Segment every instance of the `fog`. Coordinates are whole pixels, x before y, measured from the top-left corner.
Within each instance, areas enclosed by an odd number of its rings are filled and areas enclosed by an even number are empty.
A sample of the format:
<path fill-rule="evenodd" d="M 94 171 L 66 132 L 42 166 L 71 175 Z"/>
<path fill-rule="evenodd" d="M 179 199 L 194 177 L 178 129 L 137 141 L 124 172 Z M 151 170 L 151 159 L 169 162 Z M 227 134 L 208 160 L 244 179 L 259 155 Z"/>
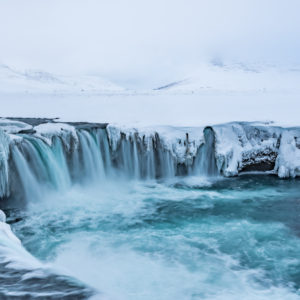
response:
<path fill-rule="evenodd" d="M 150 1 L 140 0 L 14 0 L 0 0 L 0 62 L 20 69 L 40 69 L 63 74 L 97 74 L 124 85 L 149 86 L 188 76 L 204 63 L 212 60 L 285 65 L 290 65 L 300 62 L 300 0 L 294 0 L 154 0 Z"/>

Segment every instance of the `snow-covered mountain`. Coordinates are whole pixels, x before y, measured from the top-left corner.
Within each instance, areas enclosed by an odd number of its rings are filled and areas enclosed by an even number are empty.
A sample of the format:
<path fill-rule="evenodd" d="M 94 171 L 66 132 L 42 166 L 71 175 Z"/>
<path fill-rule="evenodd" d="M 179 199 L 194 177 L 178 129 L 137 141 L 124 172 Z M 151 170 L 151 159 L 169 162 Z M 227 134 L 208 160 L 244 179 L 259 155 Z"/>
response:
<path fill-rule="evenodd" d="M 26 93 L 33 94 L 37 93 L 48 94 L 77 94 L 84 93 L 101 94 L 118 93 L 123 92 L 126 90 L 109 81 L 97 76 L 62 76 L 49 73 L 44 71 L 36 70 L 19 71 L 2 64 L 0 67 L 0 93 Z"/>
<path fill-rule="evenodd" d="M 240 63 L 229 64 L 217 63 L 212 63 L 210 64 L 203 64 L 199 70 L 187 78 L 167 83 L 155 88 L 154 90 L 159 93 L 184 94 L 194 93 L 221 92 L 256 92 L 263 93 L 270 92 L 291 93 L 300 92 L 300 68 L 297 66 L 281 67 L 277 66 L 257 65 L 247 65 Z"/>
<path fill-rule="evenodd" d="M 137 86 L 133 90 L 122 87 L 98 76 L 74 76 L 58 75 L 40 70 L 30 70 L 20 71 L 4 64 L 0 64 L 0 93 L 37 94 L 75 94 L 79 95 L 92 94 L 107 94 L 111 95 L 116 94 L 152 95 L 163 94 L 208 94 L 221 93 L 225 94 L 232 93 L 284 93 L 291 94 L 300 93 L 300 66 L 288 66 L 283 67 L 266 65 L 262 64 L 248 65 L 241 63 L 230 63 L 226 64 L 217 62 L 203 64 L 201 68 L 196 71 L 190 73 L 181 79 L 164 83 L 152 89 L 141 89 Z"/>

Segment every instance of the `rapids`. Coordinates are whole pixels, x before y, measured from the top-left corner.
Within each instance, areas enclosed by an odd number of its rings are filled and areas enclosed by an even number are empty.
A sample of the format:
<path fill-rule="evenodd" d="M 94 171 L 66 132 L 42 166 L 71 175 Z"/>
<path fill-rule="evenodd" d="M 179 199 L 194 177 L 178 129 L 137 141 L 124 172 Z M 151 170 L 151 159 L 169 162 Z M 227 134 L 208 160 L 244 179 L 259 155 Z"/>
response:
<path fill-rule="evenodd" d="M 18 282 L 18 290 L 32 291 L 37 286 L 43 287 L 46 279 L 52 276 L 55 285 L 46 290 L 50 298 L 63 299 L 62 294 L 67 299 L 72 291 L 81 300 L 93 295 L 94 299 L 268 299 L 300 299 L 300 229 L 298 220 L 300 212 L 299 191 L 299 180 L 283 181 L 274 177 L 260 175 L 245 175 L 237 178 L 223 179 L 207 179 L 195 177 L 156 181 L 133 181 L 123 180 L 107 182 L 101 187 L 94 184 L 85 187 L 75 186 L 65 192 L 45 194 L 39 201 L 30 201 L 25 209 L 7 208 L 8 221 L 24 246 L 43 266 L 36 266 L 27 275 L 23 274 Z M 2 288 L 3 293 L 10 291 L 14 286 L 4 281 Z"/>

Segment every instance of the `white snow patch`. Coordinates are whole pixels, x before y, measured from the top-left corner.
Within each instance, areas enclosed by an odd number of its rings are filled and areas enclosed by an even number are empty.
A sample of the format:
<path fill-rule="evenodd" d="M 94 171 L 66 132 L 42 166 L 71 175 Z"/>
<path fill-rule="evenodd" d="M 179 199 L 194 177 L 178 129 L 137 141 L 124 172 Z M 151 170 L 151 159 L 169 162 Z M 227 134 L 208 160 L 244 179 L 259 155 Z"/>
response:
<path fill-rule="evenodd" d="M 78 142 L 78 138 L 75 127 L 72 126 L 67 124 L 61 123 L 46 123 L 35 126 L 34 129 L 36 131 L 35 135 L 43 140 L 49 145 L 51 146 L 52 142 L 52 138 L 56 136 L 61 137 L 63 141 L 65 141 L 66 146 L 70 145 L 70 139 L 73 139 L 76 143 Z"/>
<path fill-rule="evenodd" d="M 0 261 L 7 263 L 7 267 L 18 269 L 18 268 L 25 269 L 23 268 L 32 269 L 38 268 L 42 266 L 40 262 L 33 257 L 30 253 L 25 250 L 20 241 L 13 232 L 9 224 L 5 223 L 6 218 L 4 213 L 0 209 L 0 216 L 1 214 L 0 223 Z"/>
<path fill-rule="evenodd" d="M 10 134 L 14 134 L 19 132 L 22 130 L 28 130 L 32 129 L 32 126 L 23 122 L 2 118 L 0 118 L 0 128 L 5 132 Z"/>
<path fill-rule="evenodd" d="M 279 153 L 276 162 L 275 170 L 277 171 L 279 177 L 282 178 L 295 177 L 300 175 L 300 147 L 296 145 L 296 140 L 300 141 L 300 129 L 296 130 L 289 130 L 283 131 L 280 144 Z"/>

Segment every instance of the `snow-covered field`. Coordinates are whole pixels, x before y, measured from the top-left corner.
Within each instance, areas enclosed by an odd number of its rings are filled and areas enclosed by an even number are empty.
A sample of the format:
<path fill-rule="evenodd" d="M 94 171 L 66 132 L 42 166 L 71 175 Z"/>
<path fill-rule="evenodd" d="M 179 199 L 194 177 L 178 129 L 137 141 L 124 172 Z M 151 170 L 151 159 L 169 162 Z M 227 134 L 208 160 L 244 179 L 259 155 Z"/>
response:
<path fill-rule="evenodd" d="M 288 95 L 284 93 L 280 94 L 276 93 L 236 93 L 232 94 L 216 93 L 205 93 L 190 95 L 144 95 L 140 94 L 132 95 L 89 95 L 85 96 L 73 95 L 35 95 L 13 94 L 0 94 L 1 117 L 31 117 L 58 118 L 62 121 L 78 121 L 125 124 L 134 126 L 151 125 L 201 126 L 211 125 L 234 121 L 271 121 L 283 126 L 300 125 L 298 107 L 300 99 L 299 94 Z"/>
<path fill-rule="evenodd" d="M 136 126 L 155 125 L 203 126 L 235 121 L 271 121 L 283 126 L 299 125 L 299 113 L 297 108 L 300 100 L 300 72 L 297 67 L 285 69 L 270 67 L 247 67 L 242 65 L 218 66 L 210 64 L 204 66 L 199 71 L 188 78 L 171 83 L 162 84 L 159 88 L 155 87 L 144 90 L 131 90 L 121 87 L 104 79 L 93 76 L 59 76 L 40 71 L 17 71 L 4 65 L 0 66 L 0 97 L 1 117 L 39 117 L 58 118 L 62 121 L 82 121 L 116 123 Z"/>

